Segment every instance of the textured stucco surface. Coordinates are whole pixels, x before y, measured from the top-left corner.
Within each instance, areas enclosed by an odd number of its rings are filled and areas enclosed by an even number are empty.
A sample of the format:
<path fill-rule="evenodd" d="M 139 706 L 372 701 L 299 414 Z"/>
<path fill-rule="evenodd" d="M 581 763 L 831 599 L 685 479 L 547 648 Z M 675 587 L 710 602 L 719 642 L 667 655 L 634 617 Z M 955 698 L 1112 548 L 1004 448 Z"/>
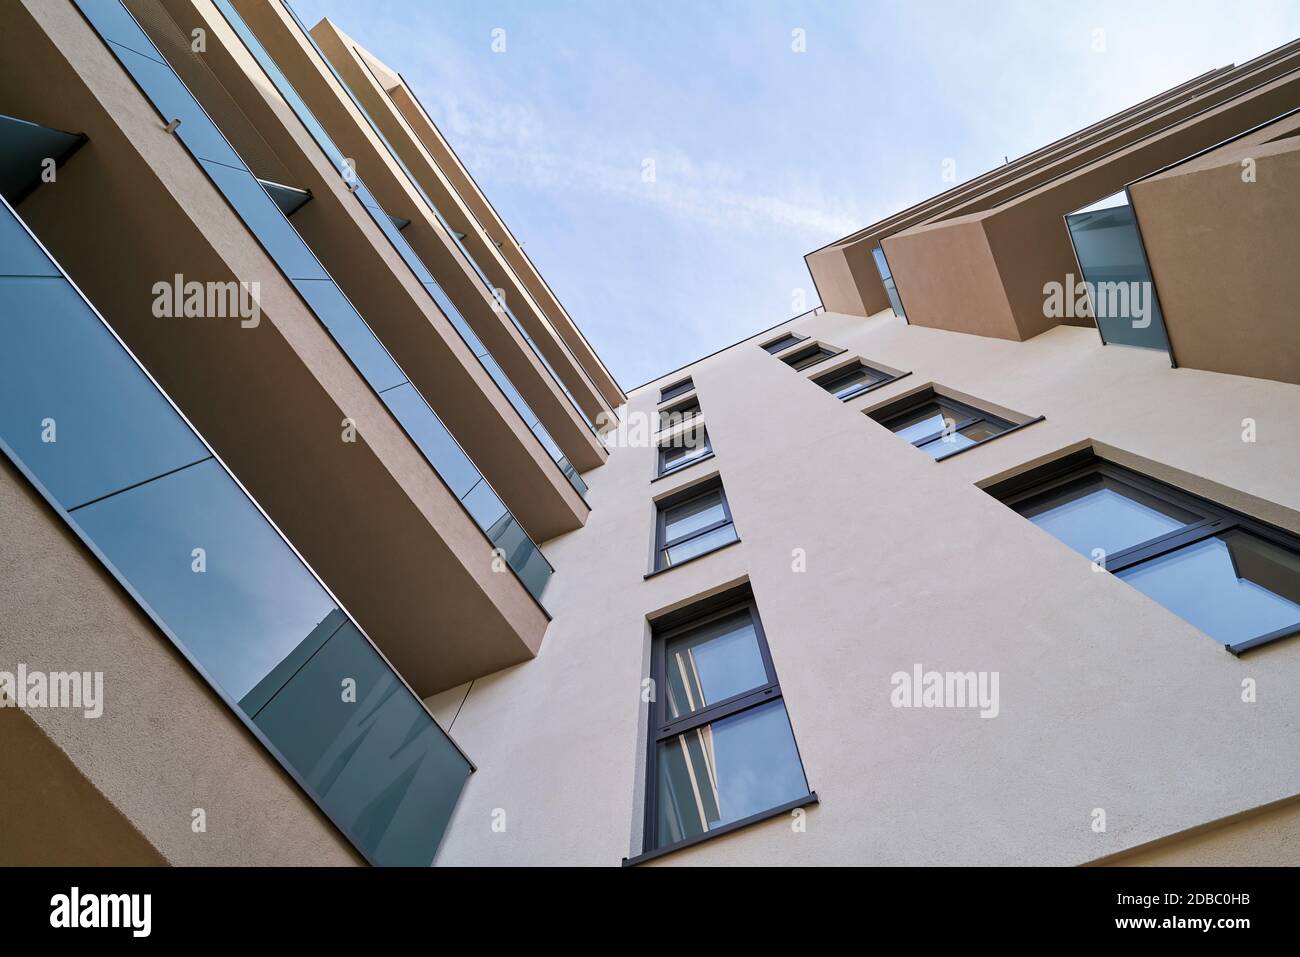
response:
<path fill-rule="evenodd" d="M 1300 640 L 1281 642 L 1236 659 L 1199 631 L 1012 512 L 976 485 L 1090 440 L 1118 458 L 1297 531 L 1300 522 L 1300 387 L 1171 367 L 1163 354 L 1100 343 L 1094 330 L 1061 327 L 1022 343 L 905 325 L 901 320 L 824 314 L 794 322 L 799 331 L 913 375 L 852 402 L 840 403 L 792 370 L 750 341 L 667 377 L 694 376 L 716 458 L 652 486 L 653 448 L 620 449 L 593 478 L 588 526 L 546 546 L 558 571 L 545 598 L 555 617 L 538 659 L 475 682 L 461 706 L 453 733 L 478 764 L 439 854 L 441 864 L 615 864 L 637 846 L 645 730 L 640 690 L 649 638 L 647 616 L 746 575 L 752 583 L 809 781 L 821 799 L 799 834 L 779 818 L 661 859 L 663 864 L 1080 864 L 1300 793 L 1300 763 L 1295 750 Z M 862 415 L 861 411 L 928 381 L 1045 420 L 942 463 L 936 463 Z M 652 498 L 717 469 L 724 481 L 742 543 L 645 581 L 652 534 Z M 991 720 L 969 711 L 894 709 L 889 676 L 916 663 L 927 669 L 1000 672 L 1000 716 Z M 661 381 L 633 392 L 629 412 L 653 410 Z M 1256 679 L 1258 701 L 1241 701 L 1242 679 Z M 806 549 L 807 572 L 791 571 L 795 548 Z M 1241 441 L 1245 418 L 1256 420 L 1257 442 Z M 1105 833 L 1090 828 L 1096 807 L 1106 811 Z M 494 809 L 506 811 L 506 831 L 492 830 Z"/>
<path fill-rule="evenodd" d="M 1300 843 L 1300 801 L 1288 801 L 1255 813 L 1247 814 L 1135 850 L 1104 862 L 1109 866 L 1145 866 L 1166 867 L 1199 866 L 1241 867 L 1256 866 L 1295 867 Z"/>

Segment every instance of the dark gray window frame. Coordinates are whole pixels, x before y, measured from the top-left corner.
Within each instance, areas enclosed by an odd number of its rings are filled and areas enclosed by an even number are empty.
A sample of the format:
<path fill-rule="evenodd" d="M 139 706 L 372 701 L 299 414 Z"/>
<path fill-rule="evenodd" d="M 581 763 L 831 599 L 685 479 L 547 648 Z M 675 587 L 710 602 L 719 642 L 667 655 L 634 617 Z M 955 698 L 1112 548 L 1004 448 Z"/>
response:
<path fill-rule="evenodd" d="M 964 413 L 962 420 L 956 420 L 951 430 L 945 428 L 910 441 L 913 446 L 919 448 L 941 438 L 947 432 L 957 433 L 962 429 L 985 422 L 1002 426 L 1001 431 L 934 459 L 937 463 L 1044 420 L 1044 416 L 1040 416 L 1018 423 L 969 403 L 949 396 L 929 388 L 889 403 L 882 408 L 867 410 L 867 417 L 896 433 L 899 422 L 928 404 L 942 403 Z"/>
<path fill-rule="evenodd" d="M 778 357 L 783 362 L 796 371 L 801 371 L 805 370 L 844 353 L 845 349 L 832 347 L 818 341 L 814 341 Z"/>
<path fill-rule="evenodd" d="M 1197 518 L 1183 527 L 1106 556 L 1105 571 L 1115 574 L 1231 530 L 1238 529 L 1300 555 L 1300 537 L 1216 503 L 1102 458 L 1090 449 L 1072 455 L 986 489 L 989 493 L 1026 518 L 1025 512 L 1046 505 L 1083 481 L 1099 476 L 1136 490 L 1167 505 L 1194 514 Z M 1299 624 L 1223 646 L 1234 656 L 1277 640 L 1300 634 Z"/>
<path fill-rule="evenodd" d="M 802 807 L 818 803 L 816 792 L 811 790 L 799 798 L 664 847 L 655 847 L 658 815 L 658 745 L 664 740 L 783 698 L 756 602 L 748 586 L 741 586 L 652 623 L 651 676 L 655 689 L 667 688 L 665 673 L 665 649 L 669 641 L 744 611 L 749 613 L 768 681 L 765 685 L 740 693 L 693 714 L 670 720 L 666 714 L 666 695 L 657 693 L 649 704 L 643 836 L 643 853 L 623 861 L 624 866 L 632 866 L 703 842 Z M 791 734 L 806 782 L 807 772 L 791 721 Z"/>
<path fill-rule="evenodd" d="M 676 473 L 713 457 L 713 449 L 707 428 L 702 422 L 690 426 L 662 441 L 657 445 L 656 466 L 656 478 L 662 478 Z M 675 444 L 675 440 L 688 433 L 693 433 L 703 438 L 702 450 L 695 455 L 678 461 L 670 465 L 665 463 L 666 453 L 679 448 L 686 448 L 685 444 Z"/>
<path fill-rule="evenodd" d="M 698 395 L 693 394 L 685 399 L 665 408 L 658 409 L 658 416 L 657 431 L 662 431 L 676 424 L 683 424 L 691 421 L 703 414 Z M 665 425 L 664 418 L 675 414 L 681 416 L 680 422 Z M 691 409 L 695 409 L 694 414 L 683 414 Z"/>
<path fill-rule="evenodd" d="M 836 382 L 849 377 L 860 369 L 864 369 L 886 377 L 882 380 L 862 385 L 843 396 L 837 396 L 840 400 L 846 402 L 909 376 L 910 372 L 895 373 L 889 372 L 859 358 L 849 363 L 813 377 L 811 381 L 830 394 L 835 395 L 833 387 Z"/>
<path fill-rule="evenodd" d="M 692 377 L 688 376 L 660 389 L 660 403 L 669 401 L 685 395 L 695 389 Z"/>
<path fill-rule="evenodd" d="M 734 519 L 721 478 L 716 476 L 695 484 L 656 502 L 655 548 L 651 575 L 666 571 L 729 546 L 739 540 L 738 532 L 735 540 L 675 564 L 664 564 L 664 553 L 668 548 L 685 543 L 728 525 L 735 527 Z M 666 518 L 668 510 L 714 493 L 718 493 L 724 514 L 723 519 L 671 541 L 666 540 Z"/>
<path fill-rule="evenodd" d="M 761 348 L 770 354 L 775 355 L 798 344 L 806 341 L 808 337 L 794 332 L 787 332 L 774 339 L 762 344 Z"/>

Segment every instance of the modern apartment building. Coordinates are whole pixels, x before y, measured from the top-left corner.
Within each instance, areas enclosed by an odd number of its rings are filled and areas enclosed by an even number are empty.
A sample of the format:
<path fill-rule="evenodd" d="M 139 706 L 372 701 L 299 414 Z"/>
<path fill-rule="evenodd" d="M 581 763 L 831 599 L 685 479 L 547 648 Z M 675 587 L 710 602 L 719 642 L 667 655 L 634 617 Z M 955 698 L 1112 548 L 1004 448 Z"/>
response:
<path fill-rule="evenodd" d="M 1300 700 L 1300 270 L 1300 42 L 1205 75 L 808 255 L 822 305 L 624 394 L 400 75 L 327 20 L 308 30 L 283 0 L 14 0 L 0 8 L 0 602 L 0 725 L 0 864 L 415 864 L 419 865 L 1300 863 Z"/>

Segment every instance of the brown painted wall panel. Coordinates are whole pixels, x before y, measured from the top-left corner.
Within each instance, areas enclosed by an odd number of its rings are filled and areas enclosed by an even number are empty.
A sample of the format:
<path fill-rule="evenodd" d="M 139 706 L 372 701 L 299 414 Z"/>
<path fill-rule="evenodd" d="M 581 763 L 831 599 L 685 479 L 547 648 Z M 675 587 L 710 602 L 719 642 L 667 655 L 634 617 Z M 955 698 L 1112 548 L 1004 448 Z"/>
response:
<path fill-rule="evenodd" d="M 1216 152 L 1206 159 L 1134 185 L 1132 197 L 1175 357 L 1179 366 L 1300 384 L 1300 139 L 1292 138 L 1266 144 L 1239 144 Z M 1255 182 L 1243 182 L 1242 159 L 1255 161 Z"/>

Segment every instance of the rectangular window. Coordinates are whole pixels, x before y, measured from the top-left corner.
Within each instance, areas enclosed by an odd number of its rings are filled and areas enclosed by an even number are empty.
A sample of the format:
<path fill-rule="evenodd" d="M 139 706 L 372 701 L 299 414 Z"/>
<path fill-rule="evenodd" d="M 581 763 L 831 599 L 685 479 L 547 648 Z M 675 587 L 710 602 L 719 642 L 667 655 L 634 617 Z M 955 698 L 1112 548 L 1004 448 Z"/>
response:
<path fill-rule="evenodd" d="M 688 377 L 661 389 L 660 403 L 665 402 L 692 391 L 694 387 L 692 379 Z"/>
<path fill-rule="evenodd" d="M 782 361 L 786 363 L 796 370 L 802 370 L 839 354 L 844 350 L 833 350 L 819 343 L 814 343 L 780 357 Z"/>
<path fill-rule="evenodd" d="M 659 412 L 658 431 L 663 431 L 685 423 L 703 413 L 699 402 L 698 397 L 692 397 Z"/>
<path fill-rule="evenodd" d="M 892 310 L 896 316 L 906 319 L 906 315 L 883 250 L 878 246 L 872 249 L 872 256 Z"/>
<path fill-rule="evenodd" d="M 775 811 L 813 801 L 753 598 L 747 596 L 654 634 L 652 653 L 652 675 L 657 693 L 651 705 L 645 852 L 660 850 L 691 842 L 727 826 L 749 823 Z"/>
<path fill-rule="evenodd" d="M 776 354 L 800 342 L 804 341 L 806 337 L 791 333 L 786 333 L 780 337 L 763 345 L 762 348 L 770 354 Z"/>
<path fill-rule="evenodd" d="M 1071 458 L 988 490 L 1026 518 L 1218 641 L 1235 653 L 1300 632 L 1300 538 L 1088 454 Z"/>
<path fill-rule="evenodd" d="M 660 570 L 680 564 L 687 560 L 710 552 L 736 541 L 737 537 L 731 513 L 720 481 L 715 480 L 701 486 L 694 486 L 658 504 L 655 569 Z"/>
<path fill-rule="evenodd" d="M 659 444 L 657 476 L 662 476 L 686 467 L 711 455 L 712 451 L 707 432 L 702 423 L 695 427 L 683 429 Z"/>
<path fill-rule="evenodd" d="M 848 365 L 814 378 L 813 382 L 843 401 L 847 401 L 894 380 L 900 377 L 867 365 L 859 360 Z"/>
<path fill-rule="evenodd" d="M 940 460 L 1035 420 L 1017 423 L 964 402 L 937 393 L 931 388 L 917 394 L 905 397 L 882 408 L 868 411 L 869 417 L 897 434 L 936 460 Z"/>

